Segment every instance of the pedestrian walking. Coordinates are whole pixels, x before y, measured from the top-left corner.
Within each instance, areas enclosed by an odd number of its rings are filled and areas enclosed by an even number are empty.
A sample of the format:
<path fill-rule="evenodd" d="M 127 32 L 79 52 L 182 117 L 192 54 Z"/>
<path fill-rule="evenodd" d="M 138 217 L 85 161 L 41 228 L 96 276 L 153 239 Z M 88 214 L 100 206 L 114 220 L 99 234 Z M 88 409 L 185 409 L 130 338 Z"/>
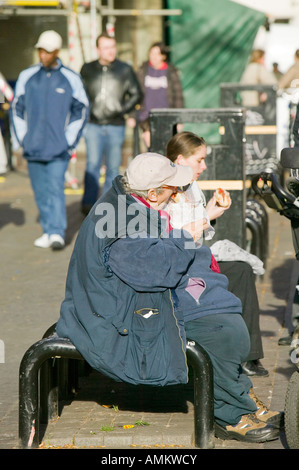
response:
<path fill-rule="evenodd" d="M 117 59 L 117 48 L 116 39 L 103 32 L 96 40 L 98 59 L 84 64 L 81 70 L 81 74 L 91 105 L 90 118 L 84 133 L 86 144 L 87 158 L 84 182 L 84 193 L 82 201 L 82 213 L 87 214 L 98 198 L 100 170 L 105 156 L 106 175 L 103 192 L 107 191 L 111 186 L 113 179 L 119 174 L 122 157 L 122 151 L 125 135 L 125 115 L 131 112 L 140 101 L 142 96 L 139 84 L 134 71 L 130 65 Z"/>
<path fill-rule="evenodd" d="M 42 248 L 62 249 L 65 245 L 65 233 L 67 225 L 66 207 L 64 191 L 65 175 L 70 158 L 81 136 L 82 131 L 88 117 L 88 99 L 80 76 L 72 70 L 63 65 L 59 57 L 59 52 L 62 46 L 62 38 L 58 33 L 49 29 L 41 34 L 35 47 L 38 51 L 40 63 L 32 66 L 21 72 L 16 83 L 14 99 L 11 108 L 12 137 L 14 144 L 14 148 L 23 147 L 23 155 L 28 164 L 28 171 L 40 217 L 40 222 L 43 232 L 42 236 L 35 240 L 34 246 Z"/>
<path fill-rule="evenodd" d="M 152 109 L 159 108 L 184 108 L 184 101 L 183 90 L 179 71 L 168 59 L 168 50 L 166 46 L 163 42 L 155 42 L 150 47 L 148 55 L 148 60 L 143 63 L 137 71 L 137 75 L 143 94 L 143 99 L 140 108 L 137 112 L 137 119 L 133 116 L 130 117 L 129 123 L 132 128 L 138 124 L 142 132 L 142 137 L 147 149 L 150 149 L 150 137 L 149 114 Z M 181 130 L 183 125 L 177 124 L 177 130 Z"/>
<path fill-rule="evenodd" d="M 8 161 L 8 157 L 5 145 L 6 144 L 5 139 L 0 129 L 0 175 L 4 175 L 7 171 Z M 2 106 L 3 111 L 5 106 L 8 110 L 9 108 L 9 103 L 12 101 L 13 97 L 13 91 L 1 72 L 0 73 L 0 90 L 7 101 Z"/>

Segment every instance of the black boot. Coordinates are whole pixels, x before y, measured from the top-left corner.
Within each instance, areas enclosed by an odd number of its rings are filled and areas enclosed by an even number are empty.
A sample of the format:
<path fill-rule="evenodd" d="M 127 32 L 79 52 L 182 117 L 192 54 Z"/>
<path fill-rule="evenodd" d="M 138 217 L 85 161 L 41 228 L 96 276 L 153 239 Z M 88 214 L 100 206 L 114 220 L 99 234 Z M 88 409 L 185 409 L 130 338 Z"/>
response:
<path fill-rule="evenodd" d="M 266 377 L 270 374 L 269 373 L 262 365 L 260 361 L 261 360 L 253 360 L 243 363 L 242 366 L 243 372 L 248 376 L 262 377 Z"/>

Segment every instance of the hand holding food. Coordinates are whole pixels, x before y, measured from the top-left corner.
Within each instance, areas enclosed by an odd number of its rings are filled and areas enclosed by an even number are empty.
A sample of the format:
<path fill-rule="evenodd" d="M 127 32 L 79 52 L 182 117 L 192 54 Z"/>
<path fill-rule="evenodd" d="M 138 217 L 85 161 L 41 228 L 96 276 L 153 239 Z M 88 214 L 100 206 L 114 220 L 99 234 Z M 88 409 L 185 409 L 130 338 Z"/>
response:
<path fill-rule="evenodd" d="M 230 197 L 229 193 L 221 188 L 217 188 L 216 192 L 215 193 L 217 204 L 221 207 L 228 207 L 230 204 Z"/>
<path fill-rule="evenodd" d="M 229 203 L 225 206 L 221 206 L 218 201 L 217 203 L 216 191 L 215 191 L 212 198 L 209 200 L 206 206 L 206 210 L 208 214 L 210 221 L 214 220 L 220 217 L 230 208 L 231 204 L 231 200 L 229 192 L 225 191 L 226 195 L 225 197 L 226 201 L 224 202 Z"/>

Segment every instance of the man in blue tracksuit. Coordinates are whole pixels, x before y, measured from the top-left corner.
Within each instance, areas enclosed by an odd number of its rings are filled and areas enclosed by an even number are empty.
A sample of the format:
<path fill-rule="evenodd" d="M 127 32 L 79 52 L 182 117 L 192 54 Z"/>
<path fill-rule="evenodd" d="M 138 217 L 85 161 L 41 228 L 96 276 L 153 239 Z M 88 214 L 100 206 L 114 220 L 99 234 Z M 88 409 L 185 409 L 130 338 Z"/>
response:
<path fill-rule="evenodd" d="M 38 50 L 40 63 L 32 66 L 21 72 L 16 83 L 15 94 L 11 109 L 12 134 L 14 147 L 23 146 L 23 155 L 28 163 L 28 170 L 36 202 L 40 215 L 40 221 L 43 231 L 42 236 L 35 240 L 34 245 L 41 248 L 62 249 L 65 244 L 65 232 L 67 224 L 64 190 L 64 178 L 70 157 L 80 138 L 84 126 L 88 118 L 89 102 L 80 76 L 62 64 L 58 56 L 62 43 L 62 39 L 59 34 L 54 31 L 44 31 L 35 46 Z"/>

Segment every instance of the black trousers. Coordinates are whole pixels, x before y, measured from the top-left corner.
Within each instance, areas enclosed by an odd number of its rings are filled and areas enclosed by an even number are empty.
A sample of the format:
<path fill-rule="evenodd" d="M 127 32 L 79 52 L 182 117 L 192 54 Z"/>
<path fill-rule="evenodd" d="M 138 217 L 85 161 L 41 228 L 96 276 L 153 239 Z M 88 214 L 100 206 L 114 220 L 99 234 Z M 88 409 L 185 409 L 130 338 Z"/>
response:
<path fill-rule="evenodd" d="M 260 314 L 259 303 L 255 283 L 255 278 L 252 268 L 248 263 L 241 261 L 224 261 L 222 262 L 218 262 L 221 273 L 227 276 L 229 283 L 228 289 L 241 300 L 243 308 L 243 318 L 249 333 L 251 345 L 249 354 L 246 361 L 260 359 L 264 357 L 262 343 L 259 321 L 259 316 Z"/>
<path fill-rule="evenodd" d="M 228 314 L 213 314 L 201 317 L 196 320 L 184 323 L 188 339 L 196 341 L 199 344 L 206 350 L 211 360 L 213 367 L 214 389 L 214 412 L 215 418 L 219 424 L 225 426 L 229 424 L 233 425 L 238 423 L 242 415 L 256 412 L 257 406 L 249 396 L 248 392 L 252 386 L 251 380 L 240 369 L 241 362 L 244 362 L 250 347 L 250 340 L 248 330 L 242 317 L 240 314 Z"/>

